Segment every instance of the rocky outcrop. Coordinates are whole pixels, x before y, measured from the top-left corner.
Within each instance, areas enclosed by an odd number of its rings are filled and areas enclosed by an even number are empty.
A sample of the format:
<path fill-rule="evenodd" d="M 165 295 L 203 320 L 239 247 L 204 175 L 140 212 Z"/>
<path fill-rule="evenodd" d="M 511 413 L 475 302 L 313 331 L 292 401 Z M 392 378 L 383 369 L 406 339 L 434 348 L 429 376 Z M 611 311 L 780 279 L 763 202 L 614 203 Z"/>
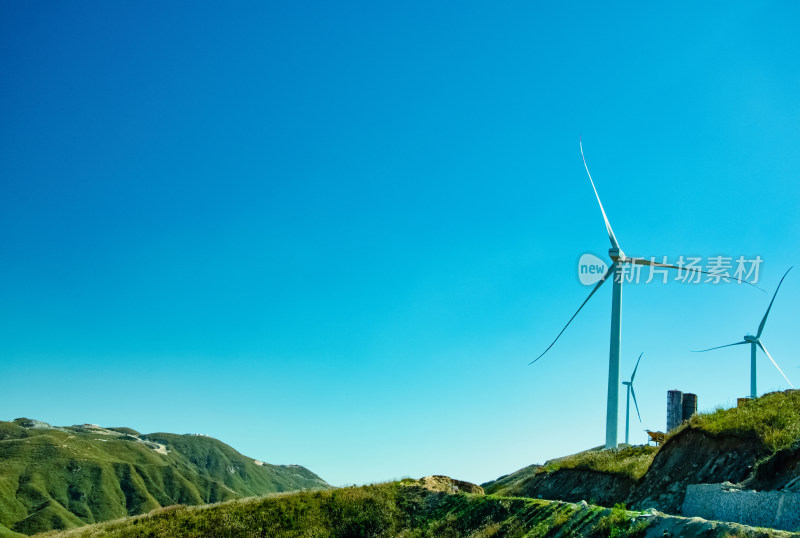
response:
<path fill-rule="evenodd" d="M 458 480 L 442 475 L 434 475 L 418 479 L 420 480 L 405 479 L 400 482 L 400 485 L 419 486 L 429 491 L 435 492 L 454 493 L 467 493 L 483 495 L 485 490 L 480 486 L 469 482 Z"/>

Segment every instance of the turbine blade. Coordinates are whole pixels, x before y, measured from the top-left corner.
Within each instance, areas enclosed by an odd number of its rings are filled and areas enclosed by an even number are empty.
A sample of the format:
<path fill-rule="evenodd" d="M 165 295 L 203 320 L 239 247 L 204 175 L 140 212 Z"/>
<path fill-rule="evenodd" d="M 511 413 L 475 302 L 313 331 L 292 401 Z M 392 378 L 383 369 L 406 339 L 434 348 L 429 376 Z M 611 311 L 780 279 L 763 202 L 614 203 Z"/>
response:
<path fill-rule="evenodd" d="M 630 386 L 632 397 L 633 395 L 633 399 L 637 413 L 640 422 L 641 424 L 641 417 L 639 412 L 638 405 L 635 394 L 635 392 L 632 385 Z"/>
<path fill-rule="evenodd" d="M 630 382 L 632 383 L 636 374 L 636 372 L 638 368 L 639 363 L 643 355 L 643 352 L 642 352 L 637 360 L 637 362 L 635 368 L 631 377 Z"/>
<path fill-rule="evenodd" d="M 756 337 L 760 337 L 763 331 L 766 321 L 779 289 L 783 281 L 788 273 L 792 267 L 790 267 L 783 276 L 777 287 L 772 299 L 764 316 L 760 324 Z"/>
<path fill-rule="evenodd" d="M 611 264 L 611 265 L 605 274 L 592 290 L 588 296 L 558 334 L 554 340 L 541 355 L 529 363 L 529 365 L 534 363 L 540 359 L 552 347 L 581 310 L 589 300 L 614 271 L 616 264 Z"/>
<path fill-rule="evenodd" d="M 641 265 L 681 270 L 689 272 L 707 274 L 705 275 L 718 276 L 709 272 L 697 269 L 678 266 L 656 262 L 643 258 L 632 257 L 626 256 L 623 262 L 630 263 L 637 265 Z M 735 280 L 741 284 L 742 283 L 750 285 L 766 293 L 766 290 L 752 283 L 737 278 Z M 734 277 L 726 277 L 730 279 Z"/>
<path fill-rule="evenodd" d="M 766 349 L 760 341 L 758 341 L 757 344 L 761 349 L 765 353 L 787 382 L 791 388 L 794 388 L 793 384 L 789 380 L 781 369 Z"/>
<path fill-rule="evenodd" d="M 612 245 L 612 247 L 619 249 L 619 246 L 610 224 L 610 223 L 603 206 L 588 168 L 583 151 L 582 146 L 582 140 L 579 140 L 580 149 L 583 162 L 599 204 L 606 226 L 608 235 Z"/>
<path fill-rule="evenodd" d="M 702 350 L 693 350 L 693 352 L 704 352 L 722 348 L 738 345 L 746 344 L 749 342 L 745 341 L 741 341 L 736 343 L 720 346 Z"/>

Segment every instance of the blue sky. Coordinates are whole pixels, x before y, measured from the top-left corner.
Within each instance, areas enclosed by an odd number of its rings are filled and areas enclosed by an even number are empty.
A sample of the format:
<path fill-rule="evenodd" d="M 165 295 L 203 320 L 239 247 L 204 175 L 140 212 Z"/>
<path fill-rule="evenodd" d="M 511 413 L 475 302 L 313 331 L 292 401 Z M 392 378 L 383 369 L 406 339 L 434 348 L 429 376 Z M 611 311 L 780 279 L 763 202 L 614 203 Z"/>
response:
<path fill-rule="evenodd" d="M 605 258 L 609 241 L 579 154 L 578 136 L 618 239 L 629 256 L 762 256 L 761 285 L 771 293 L 800 246 L 800 86 L 798 6 L 790 2 L 661 5 L 576 3 L 545 7 L 531 2 L 386 3 L 162 2 L 4 3 L 0 8 L 0 228 L 0 377 L 3 381 L 0 418 L 27 416 L 59 424 L 91 422 L 154 431 L 207 433 L 260 460 L 304 464 L 336 486 L 436 473 L 481 482 L 546 459 L 603 443 L 611 286 L 602 288 L 545 358 L 529 367 L 589 292 L 577 279 L 577 259 L 586 251 Z M 770 296 L 748 286 L 627 285 L 623 292 L 623 377 L 644 350 L 636 387 L 645 428 L 664 429 L 667 389 L 696 392 L 701 410 L 732 404 L 749 390 L 749 355 L 744 346 L 697 356 L 690 350 L 733 342 L 757 328 Z M 800 384 L 797 336 L 800 295 L 800 267 L 787 276 L 764 333 L 764 342 L 790 379 Z M 763 356 L 759 364 L 759 392 L 789 388 Z M 644 442 L 642 427 L 635 423 L 633 441 Z"/>

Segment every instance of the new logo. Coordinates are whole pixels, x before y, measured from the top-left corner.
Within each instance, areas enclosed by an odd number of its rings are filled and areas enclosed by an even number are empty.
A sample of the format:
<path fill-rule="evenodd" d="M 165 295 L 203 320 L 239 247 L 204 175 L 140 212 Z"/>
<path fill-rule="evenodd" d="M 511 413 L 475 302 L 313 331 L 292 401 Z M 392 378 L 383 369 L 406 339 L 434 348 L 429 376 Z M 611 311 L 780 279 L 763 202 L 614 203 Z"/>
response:
<path fill-rule="evenodd" d="M 593 254 L 586 253 L 580 257 L 578 265 L 578 274 L 580 282 L 585 285 L 591 285 L 595 284 L 601 279 L 608 269 L 607 263 Z"/>

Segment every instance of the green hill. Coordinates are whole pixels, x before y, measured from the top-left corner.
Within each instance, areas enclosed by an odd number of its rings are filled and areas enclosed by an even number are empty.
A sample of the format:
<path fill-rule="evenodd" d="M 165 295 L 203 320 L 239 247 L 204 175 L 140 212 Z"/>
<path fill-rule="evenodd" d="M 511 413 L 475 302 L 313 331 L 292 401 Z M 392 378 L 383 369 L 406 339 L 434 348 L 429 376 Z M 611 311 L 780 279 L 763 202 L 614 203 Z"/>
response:
<path fill-rule="evenodd" d="M 224 443 L 206 436 L 159 433 L 142 435 L 129 428 L 103 428 L 93 425 L 54 427 L 42 422 L 23 418 L 10 422 L 0 422 L 0 537 L 13 531 L 28 534 L 55 529 L 64 529 L 147 512 L 157 508 L 176 504 L 197 505 L 277 492 L 327 488 L 328 484 L 309 470 L 297 465 L 270 465 L 246 457 Z"/>
<path fill-rule="evenodd" d="M 59 532 L 47 533 L 52 538 L 206 537 L 211 536 L 241 537 L 266 536 L 280 538 L 308 537 L 331 538 L 376 537 L 474 537 L 595 537 L 732 536 L 762 538 L 790 536 L 790 533 L 753 528 L 731 523 L 710 522 L 697 518 L 688 519 L 651 512 L 631 512 L 622 507 L 604 508 L 591 505 L 466 493 L 451 493 L 455 481 L 445 485 L 446 477 L 431 477 L 418 481 L 408 479 L 393 483 L 311 492 L 304 492 L 233 501 L 205 507 L 175 507 L 160 509 L 145 515 Z"/>

